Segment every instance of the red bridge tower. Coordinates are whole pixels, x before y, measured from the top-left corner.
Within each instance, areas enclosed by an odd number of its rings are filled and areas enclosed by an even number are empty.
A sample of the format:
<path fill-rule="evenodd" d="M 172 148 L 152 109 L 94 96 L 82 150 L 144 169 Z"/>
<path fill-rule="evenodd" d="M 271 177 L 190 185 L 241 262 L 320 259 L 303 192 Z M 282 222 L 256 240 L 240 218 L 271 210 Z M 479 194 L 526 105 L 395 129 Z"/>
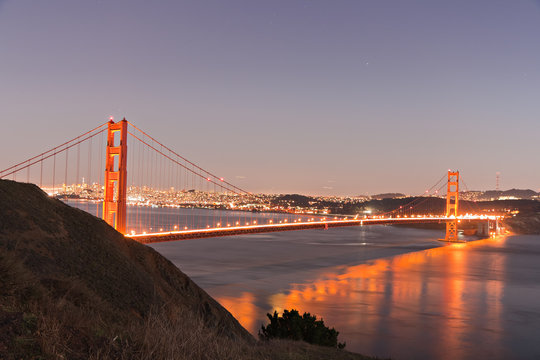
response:
<path fill-rule="evenodd" d="M 452 220 L 447 221 L 446 226 L 446 232 L 445 241 L 452 242 L 458 242 L 458 218 L 457 220 L 459 197 L 459 171 L 454 171 L 448 170 L 447 196 L 446 213 L 446 217 L 453 217 Z"/>
<path fill-rule="evenodd" d="M 108 131 L 106 153 L 106 159 L 104 189 L 103 216 L 104 220 L 122 234 L 126 234 L 126 217 L 127 213 L 126 209 L 127 163 L 127 133 L 128 123 L 125 118 L 121 121 L 115 124 L 111 118 L 108 127 Z M 119 144 L 115 146 L 115 133 L 119 132 Z"/>

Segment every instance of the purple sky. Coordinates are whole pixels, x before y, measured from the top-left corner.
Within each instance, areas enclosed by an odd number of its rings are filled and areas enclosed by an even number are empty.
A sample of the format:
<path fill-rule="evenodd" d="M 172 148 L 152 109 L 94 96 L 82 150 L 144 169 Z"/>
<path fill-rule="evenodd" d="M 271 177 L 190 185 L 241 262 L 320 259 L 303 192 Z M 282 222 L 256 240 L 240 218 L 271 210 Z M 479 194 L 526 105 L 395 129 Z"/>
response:
<path fill-rule="evenodd" d="M 308 194 L 361 194 L 394 191 L 416 194 L 438 180 L 449 167 L 461 171 L 470 189 L 494 189 L 496 171 L 501 172 L 501 188 L 540 188 L 540 2 L 531 0 L 379 1 L 348 0 L 216 1 L 50 0 L 44 1 L 0 0 L 0 169 L 37 154 L 106 121 L 109 116 L 125 117 L 186 157 L 253 192 L 296 192 Z"/>

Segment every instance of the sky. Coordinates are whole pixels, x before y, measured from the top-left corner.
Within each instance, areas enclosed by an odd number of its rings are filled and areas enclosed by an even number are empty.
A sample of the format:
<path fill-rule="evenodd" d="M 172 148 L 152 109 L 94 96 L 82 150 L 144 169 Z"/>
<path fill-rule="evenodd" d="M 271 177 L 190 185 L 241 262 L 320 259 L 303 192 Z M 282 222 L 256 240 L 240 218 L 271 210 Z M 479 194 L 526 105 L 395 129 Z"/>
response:
<path fill-rule="evenodd" d="M 540 1 L 526 0 L 423 0 L 324 0 L 188 0 L 184 1 L 96 0 L 0 0 L 0 170 L 33 156 L 106 122 L 109 117 L 125 118 L 192 161 L 253 192 L 352 195 L 398 192 L 420 194 L 450 169 L 460 170 L 470 189 L 495 189 L 495 172 L 500 172 L 500 188 L 540 188 Z"/>

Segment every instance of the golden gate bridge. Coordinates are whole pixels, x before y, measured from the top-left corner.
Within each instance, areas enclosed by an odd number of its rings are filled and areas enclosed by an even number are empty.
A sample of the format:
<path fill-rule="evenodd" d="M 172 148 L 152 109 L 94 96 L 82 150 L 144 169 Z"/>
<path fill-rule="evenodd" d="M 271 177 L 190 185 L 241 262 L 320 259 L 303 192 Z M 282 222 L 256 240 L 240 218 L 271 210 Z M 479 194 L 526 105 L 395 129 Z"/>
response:
<path fill-rule="evenodd" d="M 90 213 L 89 201 L 95 203 L 94 213 L 127 237 L 142 243 L 149 243 L 241 234 L 383 224 L 446 223 L 445 242 L 459 242 L 458 225 L 461 221 L 478 222 L 479 233 L 485 236 L 498 229 L 499 216 L 487 216 L 473 210 L 461 212 L 459 197 L 461 178 L 459 172 L 450 170 L 421 196 L 393 210 L 369 216 L 293 213 L 278 209 L 261 196 L 250 193 L 180 155 L 125 119 L 115 123 L 112 117 L 108 122 L 40 154 L 0 171 L 0 179 L 22 180 L 35 183 L 52 196 L 66 200 L 86 199 L 87 209 Z M 442 212 L 436 213 L 424 204 L 432 196 L 437 196 L 446 187 L 446 206 Z M 202 216 L 193 210 L 201 207 L 212 210 Z M 254 216 L 253 211 L 259 212 L 265 216 Z M 166 214 L 162 208 L 169 210 Z"/>

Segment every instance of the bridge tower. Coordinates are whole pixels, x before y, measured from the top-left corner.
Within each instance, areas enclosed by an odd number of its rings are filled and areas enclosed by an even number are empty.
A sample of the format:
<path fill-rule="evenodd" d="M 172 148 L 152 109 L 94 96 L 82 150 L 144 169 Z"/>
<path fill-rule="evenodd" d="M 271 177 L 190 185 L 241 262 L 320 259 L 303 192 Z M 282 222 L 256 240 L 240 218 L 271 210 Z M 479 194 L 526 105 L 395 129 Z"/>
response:
<path fill-rule="evenodd" d="M 448 173 L 447 194 L 446 211 L 446 217 L 453 217 L 452 220 L 447 221 L 446 226 L 446 232 L 445 241 L 452 242 L 458 242 L 458 221 L 457 217 L 458 213 L 459 193 L 459 171 L 453 171 L 449 170 Z"/>
<path fill-rule="evenodd" d="M 127 164 L 127 133 L 128 123 L 125 118 L 121 121 L 116 123 L 111 119 L 108 124 L 108 131 L 106 152 L 103 213 L 103 219 L 121 233 L 125 235 L 126 229 L 126 218 L 127 212 L 126 208 Z M 115 146 L 115 133 L 119 132 L 119 144 Z"/>

